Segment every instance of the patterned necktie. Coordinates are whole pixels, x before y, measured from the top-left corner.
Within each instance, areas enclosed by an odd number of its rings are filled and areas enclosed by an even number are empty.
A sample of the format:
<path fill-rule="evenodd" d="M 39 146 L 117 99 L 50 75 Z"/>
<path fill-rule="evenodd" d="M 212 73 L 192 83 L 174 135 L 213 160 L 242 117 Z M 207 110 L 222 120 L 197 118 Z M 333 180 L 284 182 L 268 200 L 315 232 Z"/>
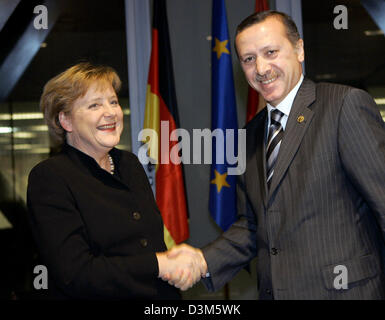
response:
<path fill-rule="evenodd" d="M 270 185 L 274 171 L 274 168 L 278 154 L 281 142 L 283 135 L 283 128 L 280 121 L 284 115 L 282 112 L 277 109 L 273 109 L 271 112 L 271 118 L 268 135 L 268 142 L 266 150 L 267 168 L 267 184 L 270 189 Z"/>

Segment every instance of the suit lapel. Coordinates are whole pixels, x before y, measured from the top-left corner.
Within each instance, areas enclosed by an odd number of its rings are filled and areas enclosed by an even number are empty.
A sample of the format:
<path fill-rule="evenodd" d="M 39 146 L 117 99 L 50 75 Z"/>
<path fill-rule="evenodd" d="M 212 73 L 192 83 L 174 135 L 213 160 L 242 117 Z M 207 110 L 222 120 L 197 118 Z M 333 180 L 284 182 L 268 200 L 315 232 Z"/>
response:
<path fill-rule="evenodd" d="M 292 161 L 300 145 L 306 131 L 311 122 L 314 112 L 307 107 L 315 101 L 315 84 L 311 81 L 305 78 L 302 84 L 293 103 L 289 116 L 284 135 L 282 141 L 274 171 L 269 192 L 269 199 L 279 184 Z"/>
<path fill-rule="evenodd" d="M 250 200 L 255 208 L 259 207 L 261 199 L 266 207 L 266 202 L 267 188 L 265 174 L 264 139 L 267 114 L 266 108 L 261 111 L 247 128 L 247 148 L 246 153 L 247 159 L 246 163 L 247 167 L 245 175 L 246 185 L 248 192 L 251 195 Z"/>

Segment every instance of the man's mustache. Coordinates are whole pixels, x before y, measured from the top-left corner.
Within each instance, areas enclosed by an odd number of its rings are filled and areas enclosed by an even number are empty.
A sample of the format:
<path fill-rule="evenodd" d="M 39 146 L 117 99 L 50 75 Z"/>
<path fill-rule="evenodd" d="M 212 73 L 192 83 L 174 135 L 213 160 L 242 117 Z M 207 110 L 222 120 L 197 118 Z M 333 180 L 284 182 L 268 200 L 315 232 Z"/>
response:
<path fill-rule="evenodd" d="M 257 74 L 255 78 L 255 80 L 259 82 L 266 81 L 273 79 L 277 77 L 277 74 L 274 72 L 269 72 L 268 74 L 262 75 Z"/>

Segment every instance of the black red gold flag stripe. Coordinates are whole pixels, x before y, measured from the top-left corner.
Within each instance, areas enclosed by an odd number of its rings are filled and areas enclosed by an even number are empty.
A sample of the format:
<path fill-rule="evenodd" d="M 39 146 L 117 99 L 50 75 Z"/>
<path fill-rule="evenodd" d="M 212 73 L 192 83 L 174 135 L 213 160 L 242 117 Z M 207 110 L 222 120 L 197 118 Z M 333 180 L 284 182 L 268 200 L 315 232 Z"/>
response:
<path fill-rule="evenodd" d="M 169 248 L 189 238 L 188 217 L 183 170 L 182 164 L 175 164 L 170 161 L 170 151 L 179 141 L 170 141 L 171 132 L 179 127 L 179 120 L 177 107 L 172 60 L 168 28 L 167 13 L 165 0 L 155 0 L 153 10 L 152 47 L 146 98 L 146 106 L 144 124 L 144 129 L 153 129 L 156 134 L 149 140 L 149 156 L 157 160 L 155 180 L 156 178 L 156 198 L 157 204 L 161 212 L 164 224 L 165 236 L 165 242 Z M 168 142 L 168 148 L 161 148 L 161 142 L 166 138 Z M 168 133 L 161 129 L 161 123 L 168 125 Z M 165 158 L 168 163 L 164 163 Z M 168 134 L 165 138 L 165 133 Z"/>

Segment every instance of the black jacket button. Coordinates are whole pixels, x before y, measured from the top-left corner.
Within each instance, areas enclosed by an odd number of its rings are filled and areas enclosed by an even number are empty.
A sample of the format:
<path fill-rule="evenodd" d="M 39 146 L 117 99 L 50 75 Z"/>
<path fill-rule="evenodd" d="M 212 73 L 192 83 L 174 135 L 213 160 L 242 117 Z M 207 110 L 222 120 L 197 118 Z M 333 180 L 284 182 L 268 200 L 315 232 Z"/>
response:
<path fill-rule="evenodd" d="M 278 249 L 276 248 L 272 248 L 271 251 L 272 256 L 273 255 L 277 255 L 278 253 Z"/>
<path fill-rule="evenodd" d="M 148 246 L 148 242 L 147 239 L 141 239 L 140 242 L 142 246 L 143 247 L 147 247 Z"/>
<path fill-rule="evenodd" d="M 140 220 L 141 216 L 139 212 L 135 212 L 131 215 L 133 215 L 134 220 Z"/>

